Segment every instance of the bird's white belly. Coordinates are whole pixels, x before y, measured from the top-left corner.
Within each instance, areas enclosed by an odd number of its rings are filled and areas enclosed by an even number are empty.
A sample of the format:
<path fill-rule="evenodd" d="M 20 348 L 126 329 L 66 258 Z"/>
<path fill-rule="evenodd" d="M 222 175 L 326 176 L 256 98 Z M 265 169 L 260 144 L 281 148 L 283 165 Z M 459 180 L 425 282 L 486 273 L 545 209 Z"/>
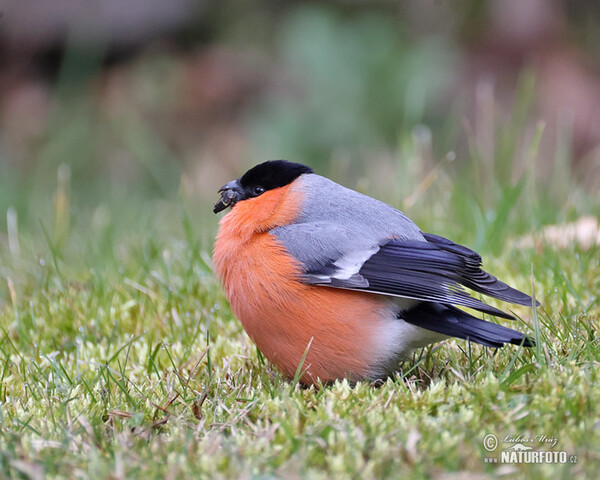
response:
<path fill-rule="evenodd" d="M 408 360 L 414 350 L 442 340 L 449 337 L 442 334 L 428 330 L 407 322 L 398 316 L 400 312 L 419 303 L 415 300 L 400 298 L 390 299 L 389 314 L 388 319 L 378 327 L 381 331 L 377 336 L 379 340 L 377 358 L 372 367 L 373 371 L 372 380 L 386 377 L 398 370 L 398 364 L 402 361 Z"/>

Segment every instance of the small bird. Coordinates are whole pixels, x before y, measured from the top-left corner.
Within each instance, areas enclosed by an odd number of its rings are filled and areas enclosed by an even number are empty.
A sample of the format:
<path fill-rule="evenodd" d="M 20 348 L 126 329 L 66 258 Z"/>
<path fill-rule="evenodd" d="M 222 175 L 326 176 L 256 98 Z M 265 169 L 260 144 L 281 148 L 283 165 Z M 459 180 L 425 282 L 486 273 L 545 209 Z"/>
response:
<path fill-rule="evenodd" d="M 301 371 L 300 382 L 306 385 L 346 378 L 351 382 L 380 380 L 392 375 L 413 350 L 454 336 L 497 349 L 507 343 L 529 347 L 535 345 L 531 339 L 512 329 L 482 320 L 456 307 L 460 306 L 508 319 L 514 317 L 471 296 L 463 287 L 510 303 L 531 306 L 531 297 L 511 287 L 481 269 L 481 257 L 475 252 L 440 236 L 424 233 L 402 212 L 382 202 L 347 188 L 314 173 L 310 167 L 280 159 L 259 164 L 219 189 L 221 197 L 214 207 L 214 213 L 232 208 L 221 220 L 214 248 L 214 265 L 233 312 L 264 356 L 290 379 Z"/>

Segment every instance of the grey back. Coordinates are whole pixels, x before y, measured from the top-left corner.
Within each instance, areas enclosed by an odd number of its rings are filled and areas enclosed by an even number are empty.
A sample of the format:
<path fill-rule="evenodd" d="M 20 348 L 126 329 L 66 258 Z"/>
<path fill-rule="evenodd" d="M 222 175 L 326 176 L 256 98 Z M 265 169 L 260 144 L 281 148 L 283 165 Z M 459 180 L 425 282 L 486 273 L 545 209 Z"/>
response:
<path fill-rule="evenodd" d="M 422 232 L 413 222 L 400 211 L 380 201 L 340 185 L 324 177 L 314 174 L 304 174 L 294 181 L 292 189 L 301 189 L 303 201 L 300 215 L 294 224 L 274 228 L 270 233 L 278 238 L 290 253 L 303 264 L 306 270 L 315 270 L 342 258 L 353 263 L 362 263 L 377 251 L 379 246 L 392 238 L 419 240 L 425 241 Z"/>

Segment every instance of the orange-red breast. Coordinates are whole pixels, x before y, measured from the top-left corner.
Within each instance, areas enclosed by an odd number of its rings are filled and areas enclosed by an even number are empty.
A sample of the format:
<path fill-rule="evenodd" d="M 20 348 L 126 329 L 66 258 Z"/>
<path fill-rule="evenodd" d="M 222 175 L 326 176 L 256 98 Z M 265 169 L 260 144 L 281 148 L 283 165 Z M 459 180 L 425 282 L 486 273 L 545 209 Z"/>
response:
<path fill-rule="evenodd" d="M 221 220 L 214 250 L 215 269 L 234 313 L 263 354 L 289 378 L 294 376 L 304 356 L 302 383 L 306 384 L 343 378 L 353 381 L 382 379 L 394 372 L 412 350 L 452 336 L 496 348 L 508 343 L 532 347 L 533 341 L 515 330 L 479 319 L 456 307 L 463 306 L 503 318 L 513 317 L 469 295 L 463 287 L 512 303 L 531 306 L 533 299 L 481 270 L 481 258 L 476 252 L 438 236 L 424 233 L 403 213 L 384 203 L 344 187 L 313 173 L 312 169 L 300 164 L 278 160 L 262 163 L 220 189 L 221 199 L 215 204 L 214 213 L 232 207 Z"/>

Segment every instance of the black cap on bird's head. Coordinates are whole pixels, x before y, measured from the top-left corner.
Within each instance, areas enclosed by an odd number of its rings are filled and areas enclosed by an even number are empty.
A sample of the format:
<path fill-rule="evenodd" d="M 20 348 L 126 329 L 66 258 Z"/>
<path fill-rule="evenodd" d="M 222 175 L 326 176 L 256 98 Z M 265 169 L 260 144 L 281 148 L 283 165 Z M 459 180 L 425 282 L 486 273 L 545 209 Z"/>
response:
<path fill-rule="evenodd" d="M 304 165 L 283 160 L 272 160 L 257 165 L 246 172 L 241 178 L 232 181 L 220 188 L 218 192 L 221 193 L 221 197 L 214 207 L 213 212 L 217 213 L 229 207 L 233 207 L 237 202 L 256 197 L 269 190 L 285 186 L 289 184 L 302 174 L 314 172 L 311 168 Z"/>

